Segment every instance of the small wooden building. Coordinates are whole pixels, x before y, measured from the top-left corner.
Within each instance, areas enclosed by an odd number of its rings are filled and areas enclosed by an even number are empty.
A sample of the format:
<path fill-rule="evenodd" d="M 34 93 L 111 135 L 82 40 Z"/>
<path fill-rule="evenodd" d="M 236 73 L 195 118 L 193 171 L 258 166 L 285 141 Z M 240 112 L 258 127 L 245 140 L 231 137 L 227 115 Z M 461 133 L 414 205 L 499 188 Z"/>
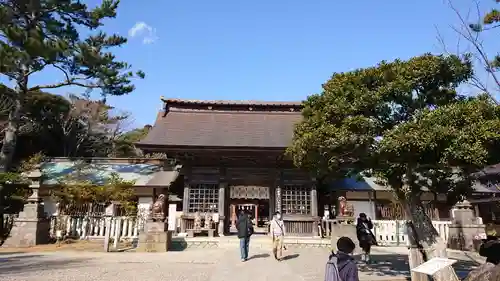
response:
<path fill-rule="evenodd" d="M 297 235 L 317 235 L 318 211 L 318 200 L 315 180 L 304 171 L 296 169 L 291 161 L 284 156 L 284 152 L 292 139 L 293 127 L 301 118 L 301 103 L 284 102 L 197 101 L 166 99 L 162 99 L 165 107 L 158 115 L 154 125 L 147 136 L 136 145 L 146 153 L 165 153 L 182 165 L 180 179 L 183 183 L 183 202 L 182 231 L 193 227 L 195 213 L 217 213 L 219 218 L 219 229 L 226 233 L 234 232 L 238 210 L 245 210 L 250 212 L 257 225 L 257 231 L 265 232 L 267 223 L 275 211 L 282 211 L 288 232 Z"/>

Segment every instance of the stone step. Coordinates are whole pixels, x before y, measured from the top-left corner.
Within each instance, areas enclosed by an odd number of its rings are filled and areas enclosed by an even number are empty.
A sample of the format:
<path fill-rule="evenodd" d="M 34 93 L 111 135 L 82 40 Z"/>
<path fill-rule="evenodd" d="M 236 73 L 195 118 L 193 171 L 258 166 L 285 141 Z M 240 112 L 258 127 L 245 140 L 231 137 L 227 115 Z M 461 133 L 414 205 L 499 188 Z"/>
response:
<path fill-rule="evenodd" d="M 191 238 L 177 237 L 173 237 L 173 247 L 178 249 L 197 248 L 238 248 L 240 243 L 239 239 L 234 236 L 226 236 L 222 237 L 189 237 Z M 286 247 L 295 248 L 331 248 L 331 241 L 328 239 L 305 237 L 285 237 L 284 244 Z M 268 249 L 272 247 L 272 241 L 269 236 L 261 235 L 263 236 L 257 235 L 251 237 L 250 244 L 250 248 L 261 248 Z"/>

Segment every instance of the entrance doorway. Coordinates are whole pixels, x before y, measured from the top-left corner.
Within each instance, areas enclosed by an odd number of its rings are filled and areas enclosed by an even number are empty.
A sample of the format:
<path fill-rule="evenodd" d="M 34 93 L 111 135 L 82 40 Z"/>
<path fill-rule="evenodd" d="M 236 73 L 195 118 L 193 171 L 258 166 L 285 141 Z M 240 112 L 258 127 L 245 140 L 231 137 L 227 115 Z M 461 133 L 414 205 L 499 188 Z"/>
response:
<path fill-rule="evenodd" d="M 265 227 L 268 222 L 270 217 L 269 210 L 269 200 L 252 200 L 232 199 L 230 205 L 231 225 L 235 225 L 239 212 L 243 211 L 247 212 L 250 216 L 255 226 L 260 227 Z"/>
<path fill-rule="evenodd" d="M 254 225 L 255 233 L 268 233 L 268 225 L 270 217 L 269 188 L 264 186 L 231 186 L 230 190 L 229 213 L 230 233 L 236 233 L 236 222 L 240 211 L 246 211 L 250 216 Z"/>

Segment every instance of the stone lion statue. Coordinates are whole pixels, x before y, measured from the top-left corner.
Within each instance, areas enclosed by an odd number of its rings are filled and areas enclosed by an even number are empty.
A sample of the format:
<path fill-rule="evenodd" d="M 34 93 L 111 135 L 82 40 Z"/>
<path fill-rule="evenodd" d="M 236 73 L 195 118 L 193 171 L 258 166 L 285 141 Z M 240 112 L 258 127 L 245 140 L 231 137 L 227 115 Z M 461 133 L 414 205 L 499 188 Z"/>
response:
<path fill-rule="evenodd" d="M 157 199 L 154 203 L 151 208 L 151 216 L 154 222 L 158 220 L 161 221 L 165 221 L 166 217 L 165 210 L 166 197 L 164 194 L 160 194 Z"/>
<path fill-rule="evenodd" d="M 209 229 L 213 228 L 212 227 L 212 214 L 210 213 L 205 213 L 204 228 Z"/>
<path fill-rule="evenodd" d="M 201 217 L 199 212 L 196 212 L 194 216 L 194 228 L 196 229 L 200 229 L 201 227 Z"/>

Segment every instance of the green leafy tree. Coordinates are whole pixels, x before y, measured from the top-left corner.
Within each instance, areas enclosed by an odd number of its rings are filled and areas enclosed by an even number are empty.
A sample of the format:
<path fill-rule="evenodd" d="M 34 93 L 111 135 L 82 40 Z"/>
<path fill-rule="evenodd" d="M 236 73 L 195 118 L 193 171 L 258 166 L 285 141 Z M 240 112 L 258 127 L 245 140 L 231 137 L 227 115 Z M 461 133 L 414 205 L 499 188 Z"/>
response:
<path fill-rule="evenodd" d="M 18 130 L 17 142 L 13 164 L 14 168 L 21 161 L 39 152 L 50 157 L 106 157 L 113 148 L 113 134 L 115 125 L 123 121 L 122 115 L 117 115 L 112 112 L 112 108 L 100 101 L 93 101 L 88 98 L 71 95 L 67 98 L 39 91 L 34 91 L 27 94 L 23 103 Z M 10 92 L 9 98 L 16 94 L 11 89 L 4 87 L 5 92 Z M 3 131 L 5 123 L 0 123 L 0 136 L 3 136 Z M 1 120 L 7 121 L 5 114 Z"/>
<path fill-rule="evenodd" d="M 80 173 L 75 173 L 75 175 L 71 175 L 61 181 L 58 188 L 52 189 L 52 196 L 54 196 L 58 202 L 65 206 L 78 206 L 83 204 L 96 203 L 101 203 L 108 204 L 112 202 L 118 202 L 128 216 L 136 212 L 136 201 L 137 199 L 134 187 L 134 181 L 129 181 L 121 179 L 117 173 L 113 173 L 101 183 L 96 183 L 85 179 Z M 83 164 L 82 168 L 86 166 Z"/>
<path fill-rule="evenodd" d="M 142 156 L 142 152 L 137 148 L 136 149 L 135 144 L 141 140 L 146 136 L 152 126 L 147 125 L 142 128 L 137 128 L 123 133 L 118 136 L 115 141 L 115 155 L 121 157 L 137 157 Z"/>
<path fill-rule="evenodd" d="M 8 123 L 5 131 L 3 144 L 0 154 L 0 171 L 8 170 L 12 162 L 23 104 L 27 93 L 34 91 L 72 86 L 81 87 L 90 91 L 95 90 L 100 92 L 104 99 L 109 95 L 121 95 L 129 93 L 135 89 L 130 80 L 135 76 L 144 77 L 144 73 L 140 72 L 133 73 L 127 63 L 119 61 L 108 49 L 121 46 L 127 42 L 126 38 L 116 35 L 108 35 L 99 29 L 103 24 L 104 20 L 115 17 L 119 0 L 103 0 L 100 5 L 92 9 L 80 1 L 73 0 L 59 1 L 49 0 L 29 1 L 5 0 L 0 2 L 0 74 L 12 80 L 15 85 L 14 105 L 8 116 Z M 43 84 L 34 85 L 30 79 L 33 75 L 50 69 L 60 71 L 64 78 L 60 81 Z M 83 39 L 80 32 L 86 29 L 91 31 L 91 35 Z"/>
<path fill-rule="evenodd" d="M 498 108 L 490 99 L 483 96 L 468 99 L 457 94 L 455 89 L 462 83 L 470 79 L 473 73 L 470 61 L 464 61 L 456 56 L 435 56 L 427 54 L 406 61 L 382 62 L 377 66 L 344 73 L 336 73 L 323 86 L 323 92 L 309 97 L 304 103 L 303 121 L 295 127 L 293 142 L 288 151 L 297 166 L 310 170 L 320 179 L 333 179 L 356 175 L 362 172 L 374 174 L 394 191 L 403 207 L 406 217 L 412 222 L 409 226 L 411 240 L 421 251 L 411 250 L 411 267 L 416 266 L 426 258 L 434 256 L 445 256 L 446 244 L 441 241 L 419 199 L 424 187 L 434 192 L 447 194 L 451 204 L 471 191 L 474 178 L 470 175 L 498 158 L 497 146 L 500 138 L 497 129 L 500 125 Z"/>

